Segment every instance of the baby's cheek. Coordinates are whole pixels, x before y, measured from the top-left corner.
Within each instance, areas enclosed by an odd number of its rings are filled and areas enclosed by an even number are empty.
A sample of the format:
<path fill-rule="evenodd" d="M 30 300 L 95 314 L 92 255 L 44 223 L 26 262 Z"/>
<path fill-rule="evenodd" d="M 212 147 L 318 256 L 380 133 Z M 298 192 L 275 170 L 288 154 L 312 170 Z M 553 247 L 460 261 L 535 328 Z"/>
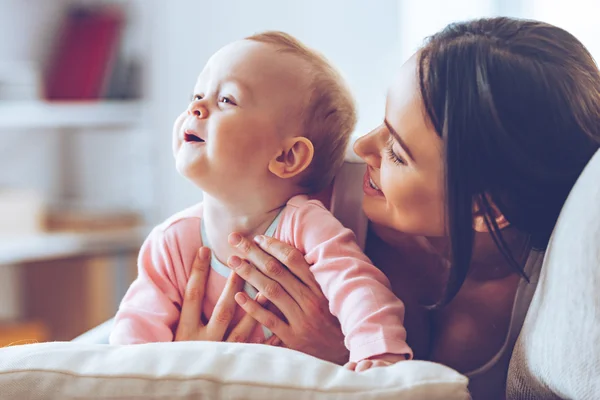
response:
<path fill-rule="evenodd" d="M 175 135 L 180 131 L 184 121 L 187 115 L 187 112 L 183 112 L 177 117 L 174 123 L 173 132 L 174 136 Z"/>
<path fill-rule="evenodd" d="M 177 157 L 177 155 L 180 145 L 180 143 L 176 136 L 173 136 L 172 141 L 172 152 L 174 157 Z"/>
<path fill-rule="evenodd" d="M 173 126 L 172 135 L 172 150 L 174 155 L 176 155 L 179 148 L 181 139 L 180 137 L 181 131 L 185 118 L 187 114 L 184 112 L 176 119 Z"/>

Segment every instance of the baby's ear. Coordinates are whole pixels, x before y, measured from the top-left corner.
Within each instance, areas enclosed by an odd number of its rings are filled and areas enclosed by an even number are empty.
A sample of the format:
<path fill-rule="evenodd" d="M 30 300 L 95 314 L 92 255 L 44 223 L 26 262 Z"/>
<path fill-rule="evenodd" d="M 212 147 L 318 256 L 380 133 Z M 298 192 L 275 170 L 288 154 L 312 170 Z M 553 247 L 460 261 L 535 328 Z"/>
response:
<path fill-rule="evenodd" d="M 292 137 L 284 140 L 280 152 L 273 157 L 269 163 L 268 168 L 273 174 L 281 178 L 292 178 L 298 175 L 305 170 L 312 162 L 314 154 L 314 147 L 312 143 L 308 138 L 302 137 Z"/>

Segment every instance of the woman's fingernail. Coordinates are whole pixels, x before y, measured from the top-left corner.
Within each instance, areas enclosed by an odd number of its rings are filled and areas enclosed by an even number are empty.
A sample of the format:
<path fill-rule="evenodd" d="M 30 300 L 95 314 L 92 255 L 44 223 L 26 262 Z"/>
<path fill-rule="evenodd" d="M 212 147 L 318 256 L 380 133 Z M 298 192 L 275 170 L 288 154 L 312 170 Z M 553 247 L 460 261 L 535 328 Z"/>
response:
<path fill-rule="evenodd" d="M 231 267 L 236 268 L 240 266 L 241 264 L 241 260 L 239 257 L 235 256 L 230 256 L 228 263 Z"/>
<path fill-rule="evenodd" d="M 228 240 L 231 245 L 236 246 L 241 242 L 242 238 L 240 234 L 236 233 L 232 233 L 231 235 L 230 233 Z"/>
<path fill-rule="evenodd" d="M 239 305 L 242 305 L 246 303 L 247 301 L 247 296 L 243 293 L 237 293 L 234 297 L 234 298 Z"/>
<path fill-rule="evenodd" d="M 261 244 L 262 243 L 264 239 L 262 235 L 256 235 L 254 238 L 254 242 L 259 243 L 257 244 Z"/>
<path fill-rule="evenodd" d="M 268 301 L 266 297 L 265 297 L 260 293 L 258 293 L 255 299 L 257 303 L 264 306 L 267 302 Z"/>
<path fill-rule="evenodd" d="M 207 248 L 203 247 L 199 249 L 199 253 L 198 254 L 200 259 L 203 260 L 208 260 L 210 256 L 210 250 Z"/>

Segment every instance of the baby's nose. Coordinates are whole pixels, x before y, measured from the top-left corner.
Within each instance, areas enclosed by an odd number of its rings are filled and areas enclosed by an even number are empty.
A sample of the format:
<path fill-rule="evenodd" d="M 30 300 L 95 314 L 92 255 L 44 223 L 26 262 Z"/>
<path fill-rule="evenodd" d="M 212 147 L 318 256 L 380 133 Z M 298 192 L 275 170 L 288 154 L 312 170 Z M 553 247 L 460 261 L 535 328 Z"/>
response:
<path fill-rule="evenodd" d="M 198 118 L 205 118 L 208 116 L 208 112 L 207 108 L 198 102 L 193 102 L 188 109 L 188 115 L 192 115 Z"/>

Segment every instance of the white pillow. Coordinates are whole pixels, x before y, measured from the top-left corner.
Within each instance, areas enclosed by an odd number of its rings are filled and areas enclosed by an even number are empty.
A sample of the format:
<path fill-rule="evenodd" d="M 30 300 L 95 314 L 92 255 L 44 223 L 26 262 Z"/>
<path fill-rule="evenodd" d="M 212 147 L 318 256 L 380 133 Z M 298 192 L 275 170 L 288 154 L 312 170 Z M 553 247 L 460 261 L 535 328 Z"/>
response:
<path fill-rule="evenodd" d="M 509 399 L 600 399 L 600 151 L 598 151 L 579 178 L 564 206 L 552 236 L 544 262 L 535 294 L 513 353 L 509 370 L 507 393 Z"/>
<path fill-rule="evenodd" d="M 421 361 L 404 361 L 393 366 L 356 373 L 292 350 L 258 345 L 206 342 L 155 343 L 143 345 L 117 346 L 54 342 L 10 347 L 0 349 L 0 398 L 26 400 L 58 399 L 63 400 L 101 398 L 114 400 L 123 399 L 297 399 L 412 399 L 443 400 L 468 399 L 467 378 L 442 365 Z"/>

